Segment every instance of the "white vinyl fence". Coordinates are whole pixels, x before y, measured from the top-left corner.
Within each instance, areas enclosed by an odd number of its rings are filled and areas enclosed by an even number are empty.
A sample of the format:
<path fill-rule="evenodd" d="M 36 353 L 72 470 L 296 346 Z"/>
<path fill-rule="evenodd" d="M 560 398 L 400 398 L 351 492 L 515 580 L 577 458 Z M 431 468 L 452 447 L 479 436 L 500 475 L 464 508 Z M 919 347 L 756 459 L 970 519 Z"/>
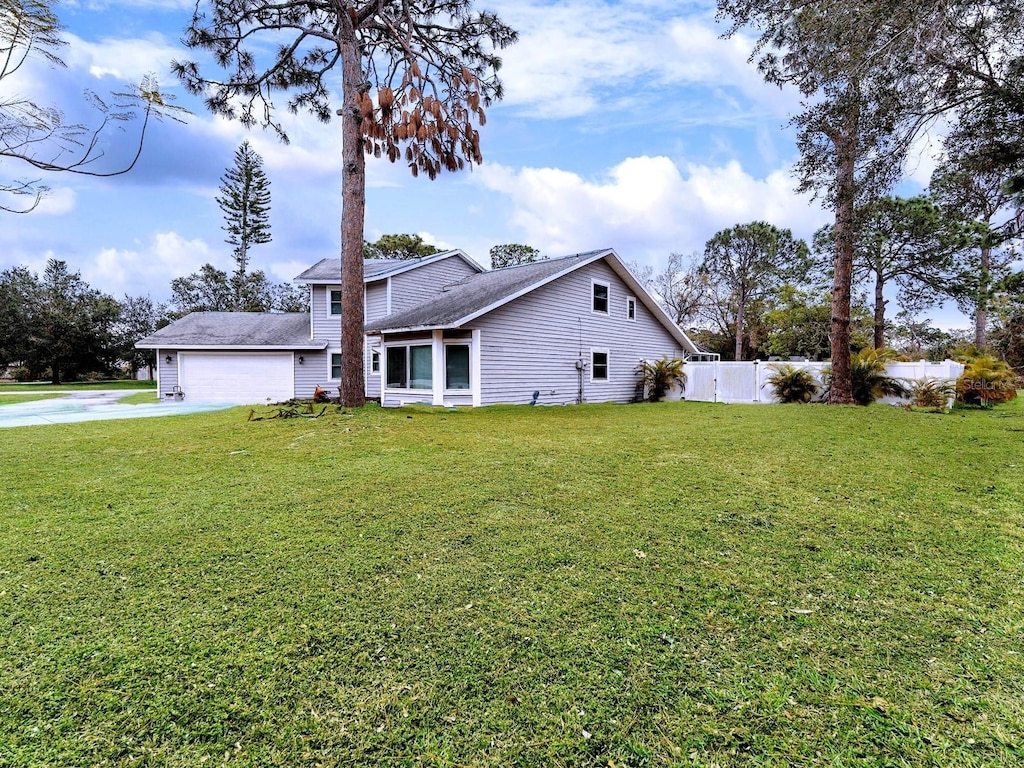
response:
<path fill-rule="evenodd" d="M 689 401 L 733 403 L 749 404 L 778 402 L 772 386 L 768 381 L 779 366 L 788 365 L 813 372 L 820 384 L 822 378 L 821 374 L 831 363 L 815 362 L 756 361 L 750 362 L 711 361 L 707 362 L 687 362 L 684 369 L 688 380 L 682 397 Z M 887 375 L 903 380 L 908 383 L 922 379 L 955 381 L 963 372 L 965 366 L 950 359 L 935 363 L 922 360 L 917 362 L 893 362 L 886 365 Z M 897 403 L 900 398 L 883 398 L 880 402 Z"/>

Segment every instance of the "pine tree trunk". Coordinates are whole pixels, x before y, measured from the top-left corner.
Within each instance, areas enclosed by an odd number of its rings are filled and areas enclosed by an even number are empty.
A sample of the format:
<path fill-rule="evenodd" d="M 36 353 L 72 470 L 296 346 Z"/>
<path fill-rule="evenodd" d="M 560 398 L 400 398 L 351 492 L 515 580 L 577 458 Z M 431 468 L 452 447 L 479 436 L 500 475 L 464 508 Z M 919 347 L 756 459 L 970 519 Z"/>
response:
<path fill-rule="evenodd" d="M 885 301 L 883 293 L 884 283 L 880 273 L 876 273 L 874 304 L 874 328 L 873 345 L 875 349 L 882 349 L 885 345 L 884 331 L 885 329 Z"/>
<path fill-rule="evenodd" d="M 835 222 L 836 242 L 830 339 L 831 343 L 831 382 L 829 402 L 833 404 L 853 404 L 850 341 L 850 323 L 853 264 L 855 185 L 855 149 L 857 138 L 857 111 L 854 107 L 841 134 L 834 139 L 837 155 L 836 213 Z"/>
<path fill-rule="evenodd" d="M 984 350 L 987 344 L 988 300 L 990 288 L 991 258 L 992 248 L 987 244 L 981 247 L 980 264 L 980 286 L 976 303 L 974 319 L 974 344 L 979 351 Z"/>
<path fill-rule="evenodd" d="M 736 329 L 734 352 L 734 359 L 740 362 L 743 358 L 743 344 L 744 324 L 745 302 L 739 301 L 737 306 Z"/>
<path fill-rule="evenodd" d="M 365 404 L 365 388 L 363 354 L 365 340 L 364 329 L 363 235 L 365 207 L 365 158 L 362 142 L 360 99 L 365 88 L 361 52 L 351 20 L 346 14 L 341 22 L 343 72 L 342 145 L 343 166 L 342 175 L 341 270 L 342 311 L 341 318 L 341 380 L 340 395 L 343 406 L 358 407 Z"/>

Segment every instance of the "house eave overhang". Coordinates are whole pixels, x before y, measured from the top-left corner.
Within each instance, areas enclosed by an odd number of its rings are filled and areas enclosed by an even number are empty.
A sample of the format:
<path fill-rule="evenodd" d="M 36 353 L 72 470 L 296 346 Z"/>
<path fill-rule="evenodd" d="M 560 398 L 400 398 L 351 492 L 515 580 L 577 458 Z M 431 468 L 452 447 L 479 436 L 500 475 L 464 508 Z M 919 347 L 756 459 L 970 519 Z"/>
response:
<path fill-rule="evenodd" d="M 460 328 L 463 324 L 462 322 L 451 323 L 402 327 L 368 328 L 364 331 L 368 335 L 382 335 L 406 333 L 428 333 L 437 330 L 452 330 Z"/>
<path fill-rule="evenodd" d="M 314 339 L 309 342 L 285 344 L 243 345 L 235 344 L 181 344 L 170 341 L 155 343 L 147 343 L 141 342 L 134 345 L 138 349 L 161 349 L 185 351 L 318 351 L 328 348 L 328 341 Z"/>

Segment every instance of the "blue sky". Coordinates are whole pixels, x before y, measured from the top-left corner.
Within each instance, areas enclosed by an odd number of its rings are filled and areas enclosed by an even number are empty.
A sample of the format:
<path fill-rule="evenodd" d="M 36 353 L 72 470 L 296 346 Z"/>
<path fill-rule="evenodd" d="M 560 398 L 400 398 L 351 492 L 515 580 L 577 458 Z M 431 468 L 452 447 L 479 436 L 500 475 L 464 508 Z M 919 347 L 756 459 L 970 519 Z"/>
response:
<path fill-rule="evenodd" d="M 794 138 L 786 123 L 798 104 L 796 95 L 764 84 L 748 61 L 749 38 L 721 39 L 712 3 L 665 0 L 483 0 L 478 7 L 492 9 L 521 33 L 519 44 L 503 52 L 506 98 L 490 108 L 482 131 L 483 165 L 456 175 L 414 179 L 403 165 L 369 161 L 365 236 L 372 241 L 384 233 L 411 232 L 441 247 L 459 247 L 486 266 L 491 245 L 526 242 L 551 256 L 613 246 L 623 258 L 661 269 L 670 253 L 702 251 L 705 241 L 721 228 L 763 219 L 807 238 L 831 217 L 809 198 L 795 195 L 788 169 L 796 158 Z M 166 121 L 152 127 L 139 165 L 129 175 L 106 179 L 51 175 L 52 195 L 28 216 L 4 215 L 0 236 L 0 269 L 20 263 L 40 272 L 49 257 L 64 259 L 95 287 L 119 297 L 128 294 L 167 300 L 170 281 L 208 262 L 227 270 L 232 265 L 214 195 L 237 145 L 246 138 L 263 157 L 271 185 L 273 242 L 253 249 L 252 264 L 276 280 L 289 280 L 318 259 L 337 256 L 340 246 L 340 144 L 338 123 L 323 125 L 308 116 L 285 118 L 292 144 L 283 146 L 274 135 L 210 116 L 169 74 L 169 61 L 195 57 L 179 43 L 193 7 L 189 0 L 68 0 L 57 7 L 70 43 L 63 53 L 67 69 L 51 69 L 36 61 L 4 89 L 63 106 L 71 116 L 84 88 L 104 95 L 154 72 L 164 90 L 193 112 L 184 125 Z M 136 124 L 110 133 L 107 159 L 112 163 L 137 135 Z M 914 160 L 909 190 L 927 180 L 932 164 L 924 152 Z M 931 314 L 943 325 L 967 325 L 966 320 L 946 312 Z M 0 169 L 8 177 L 26 173 L 8 161 Z"/>

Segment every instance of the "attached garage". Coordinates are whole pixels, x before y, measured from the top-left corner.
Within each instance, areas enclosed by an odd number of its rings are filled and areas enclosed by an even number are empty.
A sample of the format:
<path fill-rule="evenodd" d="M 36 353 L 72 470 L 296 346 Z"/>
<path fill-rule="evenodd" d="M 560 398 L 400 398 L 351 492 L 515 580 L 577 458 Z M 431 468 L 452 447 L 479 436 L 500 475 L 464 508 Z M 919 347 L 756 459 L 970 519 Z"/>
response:
<path fill-rule="evenodd" d="M 179 355 L 179 386 L 190 402 L 250 404 L 285 401 L 294 397 L 294 365 L 292 352 L 217 352 L 181 351 Z"/>
<path fill-rule="evenodd" d="M 329 379 L 327 340 L 310 338 L 311 321 L 309 313 L 231 313 L 196 312 L 185 316 L 137 343 L 137 348 L 156 350 L 158 389 L 161 399 L 187 400 L 192 403 L 225 403 L 241 405 L 276 403 L 299 397 L 311 397 L 317 386 Z"/>

